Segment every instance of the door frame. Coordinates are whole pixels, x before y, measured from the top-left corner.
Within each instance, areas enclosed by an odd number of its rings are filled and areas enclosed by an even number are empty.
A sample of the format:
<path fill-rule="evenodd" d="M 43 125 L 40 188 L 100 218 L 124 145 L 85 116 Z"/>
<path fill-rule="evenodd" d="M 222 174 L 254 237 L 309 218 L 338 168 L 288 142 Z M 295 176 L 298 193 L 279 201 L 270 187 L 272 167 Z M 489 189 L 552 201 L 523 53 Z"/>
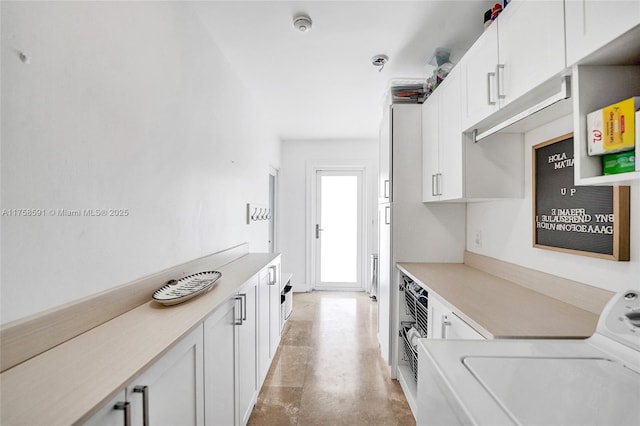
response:
<path fill-rule="evenodd" d="M 360 242 L 360 249 L 361 257 L 359 261 L 360 266 L 359 275 L 361 281 L 354 289 L 343 289 L 354 291 L 365 290 L 367 278 L 367 264 L 366 260 L 369 234 L 367 225 L 369 213 L 368 202 L 368 166 L 366 162 L 361 160 L 308 160 L 306 167 L 306 236 L 305 240 L 306 250 L 306 274 L 307 292 L 316 289 L 315 285 L 316 271 L 316 260 L 317 253 L 315 239 L 315 217 L 317 205 L 317 199 L 315 179 L 318 171 L 356 171 L 362 173 L 361 194 L 362 209 L 361 214 L 362 238 Z M 328 287 L 321 290 L 330 290 Z"/>
<path fill-rule="evenodd" d="M 270 252 L 278 252 L 279 247 L 278 232 L 278 211 L 279 205 L 278 201 L 279 193 L 279 169 L 273 166 L 269 166 L 269 180 L 273 176 L 274 181 L 273 194 L 270 193 L 269 196 L 273 195 L 273 206 L 270 206 L 271 217 L 269 220 L 269 226 L 273 225 L 273 235 L 271 236 L 273 240 L 272 246 L 273 250 Z M 271 204 L 271 198 L 268 203 Z M 268 246 L 268 251 L 270 248 Z"/>

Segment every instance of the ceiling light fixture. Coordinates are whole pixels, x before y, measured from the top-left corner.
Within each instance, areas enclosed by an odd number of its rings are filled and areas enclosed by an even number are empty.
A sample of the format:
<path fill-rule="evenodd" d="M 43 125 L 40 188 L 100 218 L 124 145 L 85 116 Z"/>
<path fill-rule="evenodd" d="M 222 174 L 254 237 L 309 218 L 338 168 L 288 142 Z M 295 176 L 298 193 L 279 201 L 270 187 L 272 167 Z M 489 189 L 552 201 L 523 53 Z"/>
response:
<path fill-rule="evenodd" d="M 307 16 L 302 15 L 294 18 L 294 27 L 300 31 L 301 32 L 306 32 L 310 30 L 312 26 L 312 22 L 310 18 Z"/>
<path fill-rule="evenodd" d="M 386 55 L 381 54 L 374 56 L 371 60 L 372 64 L 377 67 L 380 67 L 379 72 L 381 72 L 384 67 L 385 64 L 389 61 L 389 57 Z"/>

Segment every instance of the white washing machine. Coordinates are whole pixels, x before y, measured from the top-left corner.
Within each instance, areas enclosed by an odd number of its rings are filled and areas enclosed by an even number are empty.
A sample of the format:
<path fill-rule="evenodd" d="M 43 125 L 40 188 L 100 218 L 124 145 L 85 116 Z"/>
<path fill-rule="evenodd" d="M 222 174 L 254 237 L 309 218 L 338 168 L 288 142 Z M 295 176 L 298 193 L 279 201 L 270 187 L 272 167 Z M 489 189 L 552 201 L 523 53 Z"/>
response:
<path fill-rule="evenodd" d="M 640 290 L 629 290 L 615 295 L 605 308 L 599 320 L 596 333 L 587 340 L 497 340 L 477 341 L 420 339 L 419 346 L 418 406 L 417 425 L 426 425 L 575 425 L 640 426 Z"/>

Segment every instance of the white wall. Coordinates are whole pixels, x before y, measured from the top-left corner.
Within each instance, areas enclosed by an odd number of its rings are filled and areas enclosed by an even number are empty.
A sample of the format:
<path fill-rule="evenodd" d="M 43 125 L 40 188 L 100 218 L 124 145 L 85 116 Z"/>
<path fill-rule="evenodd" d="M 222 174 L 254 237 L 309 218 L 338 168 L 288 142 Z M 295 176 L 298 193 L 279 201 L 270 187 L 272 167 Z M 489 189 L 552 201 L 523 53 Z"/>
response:
<path fill-rule="evenodd" d="M 532 247 L 532 191 L 531 154 L 532 146 L 558 136 L 572 132 L 573 123 L 571 116 L 567 116 L 525 134 L 525 160 L 524 165 L 525 195 L 523 199 L 515 200 L 477 203 L 467 204 L 467 250 L 502 260 L 613 291 L 618 291 L 628 288 L 640 288 L 640 224 L 637 218 L 640 211 L 640 186 L 634 186 L 631 190 L 631 242 L 629 262 L 619 262 L 551 251 Z M 476 230 L 481 230 L 482 247 L 476 247 L 474 242 Z"/>
<path fill-rule="evenodd" d="M 369 255 L 377 251 L 377 196 L 378 152 L 379 146 L 377 140 L 333 140 L 329 141 L 284 141 L 282 145 L 282 167 L 279 177 L 279 245 L 278 249 L 282 254 L 282 270 L 293 274 L 292 283 L 295 291 L 306 291 L 310 289 L 306 279 L 308 267 L 306 258 L 308 249 L 306 225 L 307 214 L 306 209 L 306 173 L 308 161 L 333 163 L 345 161 L 367 165 L 367 192 L 366 196 L 368 249 L 366 262 L 370 262 Z M 367 274 L 371 267 L 367 266 Z"/>
<path fill-rule="evenodd" d="M 130 281 L 149 274 L 248 241 L 251 251 L 267 251 L 267 223 L 245 225 L 246 202 L 268 204 L 268 166 L 279 167 L 280 143 L 253 104 L 252 99 L 187 3 L 175 2 L 2 2 L 2 209 L 45 209 L 45 217 L 2 217 L 2 324 Z M 127 209 L 127 217 L 52 217 L 49 209 L 116 209 Z M 20 60 L 19 51 L 28 55 L 28 64 Z"/>

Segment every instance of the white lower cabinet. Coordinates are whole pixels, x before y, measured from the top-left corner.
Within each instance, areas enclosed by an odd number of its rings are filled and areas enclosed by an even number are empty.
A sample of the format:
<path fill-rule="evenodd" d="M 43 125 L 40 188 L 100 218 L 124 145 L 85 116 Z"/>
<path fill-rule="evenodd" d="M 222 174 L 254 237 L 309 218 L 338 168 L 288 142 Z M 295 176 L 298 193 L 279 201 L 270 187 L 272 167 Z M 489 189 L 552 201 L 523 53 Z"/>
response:
<path fill-rule="evenodd" d="M 280 341 L 281 332 L 280 323 L 280 309 L 281 299 L 280 276 L 280 264 L 277 260 L 259 273 L 259 282 L 257 295 L 258 299 L 258 317 L 259 319 L 257 327 L 258 341 L 258 370 L 257 374 L 258 380 L 258 389 L 262 386 Z"/>
<path fill-rule="evenodd" d="M 242 303 L 244 311 L 242 314 L 242 320 L 241 325 L 237 326 L 238 336 L 237 368 L 238 372 L 238 416 L 241 425 L 245 425 L 248 421 L 256 401 L 259 389 L 257 378 L 257 303 L 258 277 L 256 277 L 241 288 L 239 295 L 244 299 Z"/>
<path fill-rule="evenodd" d="M 93 426 L 165 425 L 196 426 L 243 426 L 247 423 L 280 341 L 280 262 L 278 258 L 262 269 L 212 312 L 198 325 L 134 381 L 84 423 Z"/>
<path fill-rule="evenodd" d="M 203 352 L 203 328 L 200 324 L 141 375 L 110 403 L 106 405 L 84 424 L 89 425 L 155 425 L 185 425 L 202 426 L 204 422 Z"/>
<path fill-rule="evenodd" d="M 428 337 L 439 339 L 485 339 L 482 335 L 443 304 L 434 293 L 430 291 L 429 298 L 429 322 L 431 329 Z"/>
<path fill-rule="evenodd" d="M 205 393 L 205 419 L 207 425 L 218 425 L 225 426 L 246 424 L 256 400 L 258 391 L 257 378 L 257 344 L 256 325 L 258 277 L 256 277 L 243 286 L 235 296 L 221 306 L 208 318 L 204 321 L 204 340 L 205 344 L 204 361 Z"/>
<path fill-rule="evenodd" d="M 127 424 L 128 421 L 130 425 L 130 403 L 126 401 L 126 392 L 123 388 L 113 400 L 104 406 L 83 424 L 86 426 L 122 426 Z M 114 408 L 118 405 L 118 409 Z"/>
<path fill-rule="evenodd" d="M 235 323 L 238 316 L 238 301 L 233 298 L 220 305 L 204 322 L 205 350 L 204 372 L 206 397 L 205 404 L 205 417 L 207 425 L 235 425 L 235 407 L 236 393 L 235 366 L 236 350 Z"/>

